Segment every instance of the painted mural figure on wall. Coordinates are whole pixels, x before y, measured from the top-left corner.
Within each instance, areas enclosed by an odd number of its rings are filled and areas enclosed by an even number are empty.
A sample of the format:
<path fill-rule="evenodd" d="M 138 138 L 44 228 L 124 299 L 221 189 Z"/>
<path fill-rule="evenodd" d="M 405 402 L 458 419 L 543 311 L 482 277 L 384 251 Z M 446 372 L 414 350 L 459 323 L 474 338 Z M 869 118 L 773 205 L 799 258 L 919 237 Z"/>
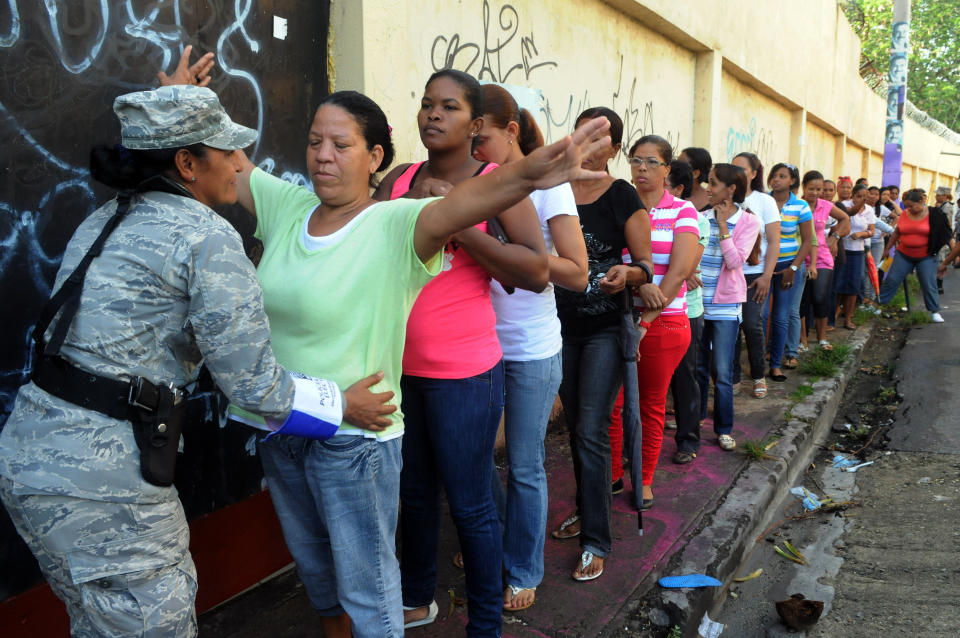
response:
<path fill-rule="evenodd" d="M 908 68 L 909 36 L 909 4 L 897 2 L 894 7 L 894 18 L 891 35 L 891 52 L 888 73 L 887 116 L 884 135 L 884 155 L 883 184 L 899 184 L 902 170 L 902 161 L 904 126 L 903 118 L 906 104 L 906 87 Z"/>

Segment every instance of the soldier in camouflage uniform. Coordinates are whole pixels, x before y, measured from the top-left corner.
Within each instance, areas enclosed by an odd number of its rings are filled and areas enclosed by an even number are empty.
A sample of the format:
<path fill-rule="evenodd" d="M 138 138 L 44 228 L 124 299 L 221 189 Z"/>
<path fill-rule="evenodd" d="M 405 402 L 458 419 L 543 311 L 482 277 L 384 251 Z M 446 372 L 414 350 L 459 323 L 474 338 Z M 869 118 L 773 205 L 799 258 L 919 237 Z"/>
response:
<path fill-rule="evenodd" d="M 177 149 L 174 164 L 165 173 L 184 193 L 180 195 L 157 191 L 134 194 L 130 209 L 87 272 L 78 310 L 58 355 L 74 366 L 101 376 L 127 381 L 139 375 L 154 383 L 182 388 L 194 381 L 203 362 L 233 404 L 282 422 L 295 405 L 293 380 L 274 358 L 257 278 L 236 231 L 209 207 L 235 201 L 238 160 L 233 150 L 252 144 L 257 132 L 232 122 L 211 90 L 194 86 L 172 86 L 118 97 L 113 107 L 121 122 L 123 145 L 114 152 L 119 164 L 137 165 L 140 150 Z M 35 555 L 54 592 L 67 604 L 73 636 L 190 636 L 196 633 L 195 609 L 196 571 L 188 549 L 189 530 L 175 487 L 158 487 L 141 478 L 139 452 L 129 420 L 117 420 L 49 394 L 31 382 L 20 389 L 12 414 L 0 434 L 0 495 L 18 531 Z M 80 225 L 67 247 L 54 289 L 62 285 L 118 206 L 115 199 L 93 213 Z M 357 395 L 346 393 L 355 411 L 372 394 Z"/>

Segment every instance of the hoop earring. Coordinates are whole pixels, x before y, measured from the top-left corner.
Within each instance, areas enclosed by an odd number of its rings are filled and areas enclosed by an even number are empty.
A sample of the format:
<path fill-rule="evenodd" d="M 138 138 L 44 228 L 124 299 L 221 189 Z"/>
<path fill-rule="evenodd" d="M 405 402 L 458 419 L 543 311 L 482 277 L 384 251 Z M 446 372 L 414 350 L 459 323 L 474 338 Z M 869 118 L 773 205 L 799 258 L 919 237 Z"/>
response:
<path fill-rule="evenodd" d="M 191 179 L 191 183 L 193 183 L 197 182 L 197 178 L 196 177 L 192 177 Z"/>

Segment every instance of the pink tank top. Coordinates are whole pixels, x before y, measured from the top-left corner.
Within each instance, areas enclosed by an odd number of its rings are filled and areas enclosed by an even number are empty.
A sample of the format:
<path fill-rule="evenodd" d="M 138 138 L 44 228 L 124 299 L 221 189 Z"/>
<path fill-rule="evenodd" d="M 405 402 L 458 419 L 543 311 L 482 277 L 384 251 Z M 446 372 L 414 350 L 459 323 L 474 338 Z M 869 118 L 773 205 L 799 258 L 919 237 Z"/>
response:
<path fill-rule="evenodd" d="M 458 379 L 474 376 L 490 369 L 503 357 L 496 331 L 496 319 L 490 296 L 490 276 L 484 268 L 454 242 L 448 242 L 444 249 L 442 271 L 423 288 L 414 305 L 408 320 L 402 372 L 407 375 L 441 379 Z M 394 183 L 390 199 L 398 198 L 409 190 L 422 162 L 410 166 Z M 497 164 L 488 164 L 480 173 L 485 174 L 496 168 Z M 486 233 L 486 221 L 476 226 Z"/>

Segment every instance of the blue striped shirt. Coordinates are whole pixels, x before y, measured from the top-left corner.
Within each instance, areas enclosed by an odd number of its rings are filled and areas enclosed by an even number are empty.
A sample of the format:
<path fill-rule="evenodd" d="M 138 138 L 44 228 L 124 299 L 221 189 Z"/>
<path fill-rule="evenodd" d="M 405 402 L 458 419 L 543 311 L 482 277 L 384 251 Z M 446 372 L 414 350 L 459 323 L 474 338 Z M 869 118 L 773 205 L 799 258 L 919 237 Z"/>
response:
<path fill-rule="evenodd" d="M 780 249 L 778 261 L 793 260 L 800 248 L 799 223 L 812 222 L 812 213 L 807 203 L 791 192 L 788 200 L 781 210 L 780 243 Z"/>
<path fill-rule="evenodd" d="M 710 225 L 709 242 L 705 248 L 700 264 L 704 310 L 704 318 L 708 320 L 741 320 L 741 303 L 713 303 L 720 272 L 723 265 L 723 256 L 719 238 L 719 228 L 712 209 L 705 213 Z M 727 232 L 732 235 L 736 225 L 744 213 L 741 209 L 727 220 Z"/>

